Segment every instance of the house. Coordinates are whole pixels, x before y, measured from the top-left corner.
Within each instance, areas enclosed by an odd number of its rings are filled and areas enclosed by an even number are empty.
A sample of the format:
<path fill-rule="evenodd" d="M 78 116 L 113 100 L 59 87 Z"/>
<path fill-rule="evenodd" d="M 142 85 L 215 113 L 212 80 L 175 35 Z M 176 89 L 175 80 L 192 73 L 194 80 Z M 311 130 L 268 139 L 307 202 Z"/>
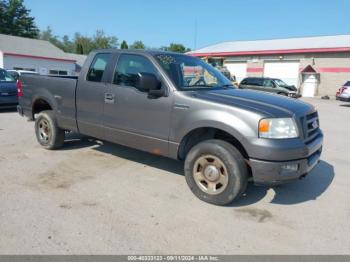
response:
<path fill-rule="evenodd" d="M 67 76 L 76 75 L 76 71 L 78 66 L 77 61 L 81 61 L 82 57 L 78 59 L 78 57 L 72 54 L 68 54 L 47 41 L 13 36 L 0 34 L 0 68 L 9 69 L 35 71 L 42 75 L 58 75 Z"/>
<path fill-rule="evenodd" d="M 202 48 L 188 53 L 190 55 L 208 59 L 213 59 L 219 61 L 229 69 L 232 74 L 236 76 L 239 81 L 248 76 L 260 76 L 283 79 L 286 83 L 297 86 L 303 96 L 330 95 L 335 95 L 337 89 L 341 87 L 345 82 L 350 80 L 350 35 L 337 35 L 333 36 L 328 36 L 306 37 L 282 39 L 225 42 Z"/>

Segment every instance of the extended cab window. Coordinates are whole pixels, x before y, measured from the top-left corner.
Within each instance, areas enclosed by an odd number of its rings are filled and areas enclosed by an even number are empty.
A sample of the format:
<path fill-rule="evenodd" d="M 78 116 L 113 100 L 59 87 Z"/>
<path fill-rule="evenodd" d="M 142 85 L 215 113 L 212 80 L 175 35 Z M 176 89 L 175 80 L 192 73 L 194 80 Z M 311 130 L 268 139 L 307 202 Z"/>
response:
<path fill-rule="evenodd" d="M 87 75 L 87 81 L 97 82 L 101 82 L 105 70 L 111 58 L 111 54 L 105 54 L 97 54 L 94 59 L 91 65 Z"/>
<path fill-rule="evenodd" d="M 113 83 L 117 85 L 128 86 L 136 87 L 135 82 L 136 84 L 137 73 L 150 73 L 156 75 L 158 74 L 156 69 L 149 59 L 143 56 L 139 55 L 121 55 L 118 61 L 116 69 L 114 75 Z"/>

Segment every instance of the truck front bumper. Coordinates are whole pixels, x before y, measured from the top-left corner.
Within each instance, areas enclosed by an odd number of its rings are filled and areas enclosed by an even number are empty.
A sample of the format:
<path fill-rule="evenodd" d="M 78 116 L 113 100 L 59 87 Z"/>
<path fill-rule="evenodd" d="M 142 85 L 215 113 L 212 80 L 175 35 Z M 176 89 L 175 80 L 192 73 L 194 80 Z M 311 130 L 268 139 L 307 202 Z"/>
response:
<path fill-rule="evenodd" d="M 320 158 L 322 151 L 323 136 L 321 133 L 316 140 L 311 144 L 302 146 L 299 150 L 303 152 L 307 152 L 305 156 L 300 156 L 300 159 L 296 159 L 295 156 L 289 160 L 280 160 L 274 161 L 270 159 L 269 160 L 253 159 L 251 158 L 249 161 L 253 177 L 254 184 L 269 185 L 280 184 L 299 179 L 304 177 L 311 172 L 314 167 L 320 162 Z M 288 155 L 288 149 L 283 150 L 277 150 L 280 152 L 273 152 L 276 153 L 280 153 L 282 157 L 282 155 Z M 291 155 L 294 155 L 297 148 L 293 148 Z"/>

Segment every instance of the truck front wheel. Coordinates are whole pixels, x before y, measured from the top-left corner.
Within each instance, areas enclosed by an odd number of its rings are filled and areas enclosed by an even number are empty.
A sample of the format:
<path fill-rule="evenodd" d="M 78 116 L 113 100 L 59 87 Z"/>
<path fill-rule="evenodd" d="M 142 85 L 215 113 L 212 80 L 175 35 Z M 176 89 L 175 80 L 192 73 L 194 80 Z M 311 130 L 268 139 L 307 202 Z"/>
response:
<path fill-rule="evenodd" d="M 247 186 L 248 172 L 246 164 L 244 159 L 240 152 L 233 146 L 225 141 L 212 139 L 202 142 L 193 147 L 187 155 L 185 162 L 185 174 L 187 183 L 194 194 L 200 199 L 206 202 L 217 205 L 225 205 L 230 203 L 235 199 L 236 199 L 243 193 Z"/>
<path fill-rule="evenodd" d="M 35 120 L 35 131 L 37 139 L 40 145 L 46 149 L 52 150 L 60 148 L 64 144 L 65 134 L 64 130 L 60 129 L 57 125 L 55 117 L 53 111 L 43 111 L 38 114 Z"/>

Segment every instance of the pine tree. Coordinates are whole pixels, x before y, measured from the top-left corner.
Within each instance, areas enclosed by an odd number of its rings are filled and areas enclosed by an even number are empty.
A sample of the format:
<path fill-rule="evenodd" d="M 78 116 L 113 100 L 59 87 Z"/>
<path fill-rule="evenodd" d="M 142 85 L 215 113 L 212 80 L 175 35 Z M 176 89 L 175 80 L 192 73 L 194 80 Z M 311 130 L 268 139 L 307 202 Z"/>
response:
<path fill-rule="evenodd" d="M 24 37 L 33 38 L 37 38 L 39 34 L 39 31 L 34 22 L 34 17 L 29 16 L 30 12 L 24 5 L 23 0 L 0 0 L 0 33 L 5 34 Z"/>
<path fill-rule="evenodd" d="M 123 40 L 120 47 L 122 49 L 128 49 L 129 48 L 127 42 L 124 40 Z"/>
<path fill-rule="evenodd" d="M 131 46 L 130 48 L 133 49 L 145 49 L 145 46 L 143 42 L 141 41 L 135 41 Z"/>

